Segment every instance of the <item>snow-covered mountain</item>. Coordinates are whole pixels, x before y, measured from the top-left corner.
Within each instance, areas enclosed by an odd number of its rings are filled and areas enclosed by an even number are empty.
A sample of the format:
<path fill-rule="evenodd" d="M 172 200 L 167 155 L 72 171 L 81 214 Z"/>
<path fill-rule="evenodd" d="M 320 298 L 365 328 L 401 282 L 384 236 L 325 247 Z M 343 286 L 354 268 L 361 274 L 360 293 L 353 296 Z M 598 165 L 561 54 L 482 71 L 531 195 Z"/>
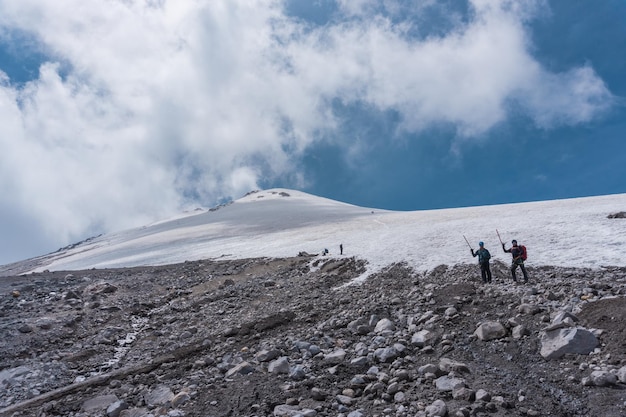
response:
<path fill-rule="evenodd" d="M 272 189 L 252 193 L 220 208 L 175 218 L 139 228 L 104 235 L 21 264 L 20 272 L 66 270 L 168 264 L 201 259 L 231 259 L 255 257 L 291 257 L 303 252 L 320 255 L 326 247 L 330 256 L 357 257 L 368 261 L 368 274 L 396 262 L 404 262 L 419 271 L 428 270 L 442 264 L 473 263 L 464 235 L 475 249 L 482 239 L 494 258 L 509 262 L 510 255 L 502 252 L 496 229 L 509 248 L 512 238 L 526 245 L 529 253 L 528 265 L 556 265 L 582 267 L 621 266 L 626 265 L 626 219 L 607 217 L 612 214 L 626 210 L 626 194 L 550 201 L 425 211 L 400 212 L 359 207 L 287 189 Z M 343 244 L 343 256 L 338 248 Z"/>

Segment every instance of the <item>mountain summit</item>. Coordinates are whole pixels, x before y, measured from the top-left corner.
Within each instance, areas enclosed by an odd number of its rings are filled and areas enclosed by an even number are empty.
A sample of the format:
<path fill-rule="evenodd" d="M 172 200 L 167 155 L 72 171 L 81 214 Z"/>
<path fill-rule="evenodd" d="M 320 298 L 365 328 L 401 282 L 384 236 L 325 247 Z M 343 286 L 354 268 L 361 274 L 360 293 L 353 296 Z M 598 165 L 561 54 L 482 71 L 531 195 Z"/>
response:
<path fill-rule="evenodd" d="M 355 257 L 367 261 L 367 275 L 394 263 L 404 262 L 417 270 L 428 270 L 442 264 L 473 263 L 464 236 L 476 247 L 479 240 L 484 242 L 494 257 L 507 261 L 509 256 L 501 251 L 496 228 L 507 245 L 515 238 L 530 249 L 529 265 L 592 267 L 621 264 L 626 246 L 626 221 L 610 216 L 626 209 L 626 194 L 548 201 L 450 209 L 401 212 L 360 207 L 288 189 L 271 189 L 252 192 L 229 204 L 137 228 L 99 236 L 44 256 L 11 265 L 9 273 L 23 272 L 162 265 L 202 259 L 236 259 L 266 257 L 274 258 L 295 256 L 300 253 L 322 254 L 326 248 L 331 256 Z M 341 255 L 339 244 L 344 247 Z"/>

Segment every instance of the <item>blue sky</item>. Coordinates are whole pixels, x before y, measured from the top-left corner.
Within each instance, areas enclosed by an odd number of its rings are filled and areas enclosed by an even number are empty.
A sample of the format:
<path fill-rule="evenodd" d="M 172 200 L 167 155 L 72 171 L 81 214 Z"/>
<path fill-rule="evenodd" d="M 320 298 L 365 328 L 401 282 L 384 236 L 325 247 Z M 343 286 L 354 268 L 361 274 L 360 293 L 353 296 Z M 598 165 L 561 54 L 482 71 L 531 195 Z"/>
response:
<path fill-rule="evenodd" d="M 93 235 L 146 224 L 186 208 L 210 206 L 257 188 L 287 187 L 358 205 L 396 210 L 415 210 L 543 200 L 626 192 L 626 3 L 621 0 L 588 1 L 496 0 L 398 1 L 351 0 L 173 1 L 164 0 L 95 2 L 64 0 L 56 2 L 0 0 L 0 193 L 0 264 L 42 254 Z"/>

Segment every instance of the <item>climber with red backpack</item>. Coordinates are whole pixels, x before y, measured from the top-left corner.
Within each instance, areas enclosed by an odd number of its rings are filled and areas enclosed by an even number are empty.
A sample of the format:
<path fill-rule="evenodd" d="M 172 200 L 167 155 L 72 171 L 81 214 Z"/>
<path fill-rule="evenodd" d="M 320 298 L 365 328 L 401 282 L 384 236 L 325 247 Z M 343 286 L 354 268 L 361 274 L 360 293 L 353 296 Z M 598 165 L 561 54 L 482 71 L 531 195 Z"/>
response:
<path fill-rule="evenodd" d="M 502 248 L 505 253 L 511 253 L 512 257 L 512 262 L 510 270 L 511 270 L 513 281 L 517 283 L 516 272 L 517 268 L 519 267 L 523 273 L 524 283 L 528 283 L 528 277 L 524 262 L 527 258 L 527 253 L 525 245 L 518 245 L 517 240 L 512 240 L 512 246 L 510 249 L 506 249 L 505 245 L 500 238 L 501 244 L 502 244 Z M 499 232 L 497 237 L 501 238 L 500 237 Z"/>

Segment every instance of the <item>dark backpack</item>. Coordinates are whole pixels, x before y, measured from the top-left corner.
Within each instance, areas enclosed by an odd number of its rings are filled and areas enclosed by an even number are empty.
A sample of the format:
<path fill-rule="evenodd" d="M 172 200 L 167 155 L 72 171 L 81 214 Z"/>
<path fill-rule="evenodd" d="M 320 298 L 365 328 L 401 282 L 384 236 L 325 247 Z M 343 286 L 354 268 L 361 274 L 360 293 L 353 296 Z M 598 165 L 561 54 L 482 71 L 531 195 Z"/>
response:
<path fill-rule="evenodd" d="M 521 257 L 525 262 L 527 259 L 527 250 L 525 246 L 524 245 L 520 245 L 521 251 L 522 251 L 521 256 Z"/>

